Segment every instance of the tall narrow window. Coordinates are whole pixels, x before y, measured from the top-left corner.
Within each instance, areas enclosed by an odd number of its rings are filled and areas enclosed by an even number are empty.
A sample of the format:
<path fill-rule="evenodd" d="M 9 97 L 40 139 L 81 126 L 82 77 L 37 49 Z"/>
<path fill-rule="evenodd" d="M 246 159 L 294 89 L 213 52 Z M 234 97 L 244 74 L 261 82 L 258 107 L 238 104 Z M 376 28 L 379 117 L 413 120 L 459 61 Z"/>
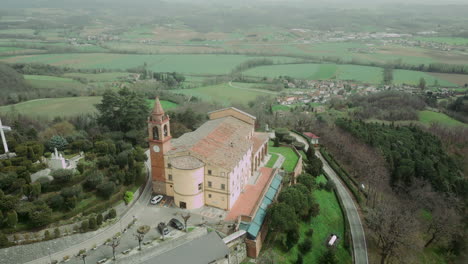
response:
<path fill-rule="evenodd" d="M 212 187 L 212 182 L 210 181 L 208 181 L 208 187 L 212 188 L 210 187 Z"/>
<path fill-rule="evenodd" d="M 159 140 L 159 134 L 158 127 L 154 126 L 156 127 L 153 127 L 153 140 Z"/>
<path fill-rule="evenodd" d="M 164 137 L 167 137 L 168 135 L 168 125 L 166 125 L 168 124 L 164 125 Z"/>
<path fill-rule="evenodd" d="M 208 175 L 212 175 L 212 171 L 210 170 L 208 170 Z"/>
<path fill-rule="evenodd" d="M 224 190 L 225 190 L 225 184 L 221 184 L 221 189 Z"/>
<path fill-rule="evenodd" d="M 198 190 L 201 191 L 202 189 L 202 183 L 199 183 L 198 186 Z"/>
<path fill-rule="evenodd" d="M 169 174 L 168 177 L 168 178 L 171 182 L 173 179 L 172 174 Z"/>

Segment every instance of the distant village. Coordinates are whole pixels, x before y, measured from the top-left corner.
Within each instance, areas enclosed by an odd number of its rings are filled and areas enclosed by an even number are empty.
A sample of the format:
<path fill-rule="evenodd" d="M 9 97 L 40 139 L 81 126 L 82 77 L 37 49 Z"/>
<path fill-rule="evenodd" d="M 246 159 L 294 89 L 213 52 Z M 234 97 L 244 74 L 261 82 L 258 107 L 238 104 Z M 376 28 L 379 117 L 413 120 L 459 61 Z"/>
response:
<path fill-rule="evenodd" d="M 367 95 L 375 92 L 392 90 L 414 94 L 429 93 L 439 99 L 446 98 L 459 95 L 463 95 L 465 92 L 448 88 L 439 88 L 436 90 L 427 89 L 423 91 L 418 86 L 404 84 L 400 85 L 378 85 L 359 83 L 354 81 L 336 80 L 287 80 L 283 80 L 285 86 L 292 90 L 288 91 L 277 97 L 278 104 L 288 106 L 293 105 L 314 103 L 325 104 L 333 98 L 340 99 L 346 99 L 353 95 Z M 320 107 L 315 107 L 313 111 L 320 112 Z"/>

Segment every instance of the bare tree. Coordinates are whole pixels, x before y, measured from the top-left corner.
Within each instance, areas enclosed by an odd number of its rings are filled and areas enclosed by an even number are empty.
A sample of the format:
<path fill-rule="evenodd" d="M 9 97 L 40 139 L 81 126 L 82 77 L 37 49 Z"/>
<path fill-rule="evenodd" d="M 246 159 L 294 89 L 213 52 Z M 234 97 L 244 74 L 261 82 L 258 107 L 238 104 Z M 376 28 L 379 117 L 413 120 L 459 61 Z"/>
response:
<path fill-rule="evenodd" d="M 112 239 L 108 239 L 108 244 L 106 244 L 112 248 L 113 258 L 114 261 L 115 259 L 115 252 L 116 248 L 120 245 L 120 240 L 121 238 L 120 233 L 117 233 Z"/>
<path fill-rule="evenodd" d="M 181 217 L 183 218 L 184 222 L 185 232 L 187 232 L 187 223 L 189 219 L 191 216 L 191 215 L 189 212 L 187 215 L 183 215 L 182 213 Z"/>
<path fill-rule="evenodd" d="M 136 232 L 135 236 L 138 241 L 139 245 L 139 250 L 141 250 L 141 243 L 143 240 L 146 234 L 149 232 L 150 228 L 148 225 L 144 225 L 139 227 L 138 226 L 137 233 Z"/>
<path fill-rule="evenodd" d="M 395 201 L 388 200 L 378 204 L 375 210 L 370 210 L 366 218 L 369 228 L 374 232 L 373 236 L 379 249 L 379 253 L 381 258 L 380 264 L 385 264 L 389 258 L 393 257 L 401 249 L 405 247 L 411 246 L 411 242 L 414 234 L 417 228 L 416 222 L 412 214 L 412 209 L 405 203 L 399 203 Z"/>

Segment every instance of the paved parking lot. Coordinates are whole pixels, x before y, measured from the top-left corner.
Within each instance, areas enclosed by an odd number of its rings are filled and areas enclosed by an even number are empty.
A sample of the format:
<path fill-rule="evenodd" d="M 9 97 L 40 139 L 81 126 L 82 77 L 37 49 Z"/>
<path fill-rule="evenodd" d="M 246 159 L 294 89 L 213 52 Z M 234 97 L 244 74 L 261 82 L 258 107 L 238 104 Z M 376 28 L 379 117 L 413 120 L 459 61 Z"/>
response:
<path fill-rule="evenodd" d="M 116 257 L 118 258 L 123 256 L 122 252 L 131 249 L 127 255 L 135 254 L 138 250 L 138 242 L 135 237 L 137 226 L 146 225 L 150 226 L 150 231 L 145 237 L 142 243 L 142 251 L 159 243 L 163 243 L 161 235 L 157 229 L 157 225 L 161 222 L 168 223 L 170 219 L 175 218 L 184 223 L 181 216 L 190 212 L 191 216 L 188 222 L 188 226 L 197 226 L 205 223 L 209 225 L 216 225 L 225 217 L 225 211 L 216 208 L 206 207 L 194 210 L 187 210 L 178 208 L 174 206 L 173 198 L 169 197 L 165 197 L 156 205 L 152 205 L 148 199 L 147 203 L 142 211 L 136 218 L 136 223 L 124 232 L 127 226 L 121 226 L 122 234 L 120 245 L 116 249 Z M 106 258 L 110 261 L 105 263 L 110 263 L 112 258 L 112 248 L 107 245 L 97 245 L 96 249 L 87 252 L 86 263 L 95 263 L 100 260 Z M 167 237 L 170 239 L 186 235 L 184 231 L 179 231 L 169 226 L 170 233 Z M 82 257 L 74 257 L 66 263 L 75 264 L 83 263 Z"/>

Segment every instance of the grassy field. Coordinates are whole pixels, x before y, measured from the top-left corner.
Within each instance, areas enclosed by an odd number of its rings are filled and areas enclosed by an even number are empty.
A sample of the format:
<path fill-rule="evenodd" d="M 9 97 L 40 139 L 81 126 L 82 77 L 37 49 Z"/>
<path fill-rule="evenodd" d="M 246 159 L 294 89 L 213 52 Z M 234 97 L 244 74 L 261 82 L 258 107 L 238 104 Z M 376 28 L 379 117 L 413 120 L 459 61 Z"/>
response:
<path fill-rule="evenodd" d="M 278 158 L 278 155 L 276 154 L 271 153 L 270 156 L 271 154 L 271 156 L 266 165 L 265 166 L 265 167 L 270 168 L 272 168 L 276 162 Z"/>
<path fill-rule="evenodd" d="M 142 66 L 146 63 L 149 70 L 157 72 L 178 72 L 192 74 L 224 74 L 228 73 L 236 66 L 250 59 L 259 58 L 255 57 L 240 55 L 149 55 L 138 55 L 120 54 L 98 53 L 89 53 L 85 54 L 46 54 L 10 57 L 6 59 L 2 59 L 2 61 L 13 63 L 20 62 L 33 62 L 49 64 L 56 66 L 66 66 L 75 68 L 94 69 L 116 69 L 123 70 L 135 67 Z M 295 58 L 281 57 L 270 57 L 277 62 L 288 62 L 296 60 Z"/>
<path fill-rule="evenodd" d="M 458 86 L 458 85 L 449 81 L 439 78 L 436 77 L 428 73 L 415 71 L 403 70 L 394 70 L 393 73 L 394 80 L 393 81 L 394 84 L 406 84 L 417 85 L 419 82 L 420 78 L 424 78 L 427 86 L 433 86 L 436 80 L 437 80 L 440 86 L 454 87 Z"/>
<path fill-rule="evenodd" d="M 312 247 L 311 251 L 304 255 L 304 263 L 319 263 L 318 261 L 321 255 L 325 252 L 327 247 L 325 245 L 331 233 L 335 234 L 342 239 L 344 236 L 344 221 L 341 209 L 337 200 L 333 192 L 328 192 L 325 190 L 314 190 L 313 194 L 320 207 L 320 214 L 309 222 L 302 222 L 300 225 L 300 239 L 298 244 L 302 242 L 306 237 L 306 232 L 310 229 L 314 230 L 312 238 Z M 287 254 L 278 248 L 273 248 L 280 257 L 280 263 L 295 263 L 299 250 L 296 244 Z M 340 239 L 337 245 L 336 252 L 338 263 L 352 263 L 352 258 L 343 245 L 344 241 Z M 326 178 L 322 175 L 317 178 L 317 182 L 326 182 Z"/>
<path fill-rule="evenodd" d="M 436 78 L 444 80 L 449 82 L 450 83 L 456 84 L 460 86 L 463 86 L 468 84 L 468 75 L 462 74 L 456 74 L 438 73 L 429 73 Z"/>
<path fill-rule="evenodd" d="M 451 126 L 463 126 L 468 127 L 468 124 L 463 123 L 448 116 L 442 113 L 439 113 L 431 111 L 426 110 L 424 111 L 420 111 L 419 114 L 419 121 L 424 124 L 430 125 L 432 123 L 440 123 L 444 125 Z"/>
<path fill-rule="evenodd" d="M 271 94 L 257 90 L 249 90 L 232 87 L 227 84 L 219 84 L 217 85 L 200 87 L 192 89 L 183 89 L 173 90 L 174 93 L 178 93 L 197 97 L 203 100 L 217 102 L 221 103 L 225 105 L 229 105 L 233 103 L 238 104 L 245 104 L 250 101 L 254 100 L 258 96 L 271 96 Z"/>
<path fill-rule="evenodd" d="M 24 75 L 25 80 L 33 87 L 41 89 L 67 89 L 71 90 L 72 89 L 78 91 L 86 88 L 87 86 L 82 83 L 72 79 L 53 76 L 35 75 Z"/>
<path fill-rule="evenodd" d="M 76 82 L 75 80 L 67 78 L 58 77 L 54 76 L 40 75 L 24 75 L 25 80 L 40 81 L 51 81 L 70 82 Z"/>
<path fill-rule="evenodd" d="M 324 79 L 330 79 L 351 80 L 366 83 L 378 84 L 382 83 L 383 72 L 382 68 L 376 67 L 354 65 L 320 64 L 287 64 L 285 65 L 274 65 L 257 67 L 246 71 L 244 75 L 259 77 L 275 78 L 281 76 L 290 76 L 294 78 L 301 79 L 317 80 Z M 428 73 L 415 71 L 403 70 L 394 70 L 394 84 L 412 84 L 414 85 L 419 83 L 420 78 L 425 78 L 427 86 L 432 86 L 437 79 L 439 85 L 449 87 L 454 87 L 463 82 L 468 82 L 465 76 L 451 76 L 450 74 L 432 75 Z M 457 78 L 457 82 L 449 82 L 450 78 Z"/>
<path fill-rule="evenodd" d="M 72 116 L 81 114 L 94 113 L 96 112 L 95 105 L 101 102 L 101 98 L 100 96 L 93 97 L 77 97 L 55 98 L 32 100 L 14 105 L 4 106 L 0 107 L 0 113 L 6 113 L 13 111 L 30 116 L 38 116 L 50 118 L 53 118 L 57 116 Z M 177 107 L 177 104 L 162 100 L 161 102 L 165 110 Z M 153 107 L 154 105 L 154 100 L 148 100 L 148 106 Z"/>
<path fill-rule="evenodd" d="M 352 80 L 371 83 L 381 83 L 382 79 L 382 69 L 377 67 L 362 66 L 354 65 L 321 64 L 288 64 L 286 65 L 279 65 L 263 66 L 251 69 L 245 72 L 246 75 L 261 77 L 266 77 L 273 78 L 281 76 L 290 76 L 294 78 L 301 79 L 317 80 L 324 79 L 331 79 Z"/>
<path fill-rule="evenodd" d="M 290 148 L 286 147 L 274 147 L 272 141 L 269 141 L 269 145 L 268 150 L 271 153 L 269 154 L 274 153 L 283 155 L 285 158 L 285 160 L 282 167 L 283 167 L 285 171 L 290 172 L 294 171 L 294 167 L 295 167 L 299 159 L 298 155 Z"/>
<path fill-rule="evenodd" d="M 288 64 L 286 65 L 274 65 L 257 67 L 246 71 L 245 75 L 261 77 L 275 78 L 281 76 L 290 76 L 294 78 L 301 79 L 328 79 L 332 78 L 335 74 L 336 70 L 336 65 L 330 64 Z"/>
<path fill-rule="evenodd" d="M 68 97 L 64 98 L 55 98 L 41 99 L 29 101 L 21 103 L 15 105 L 5 106 L 0 107 L 0 112 L 4 113 L 12 110 L 25 115 L 34 116 L 41 116 L 49 118 L 53 118 L 57 116 L 71 116 L 81 114 L 93 113 L 97 110 L 93 105 L 100 103 L 102 97 Z"/>
<path fill-rule="evenodd" d="M 68 73 L 64 74 L 64 77 L 75 77 L 82 78 L 86 79 L 91 82 L 109 82 L 116 81 L 120 79 L 128 77 L 130 73 L 124 72 L 110 72 L 108 73 L 100 73 L 96 74 L 88 73 Z"/>

